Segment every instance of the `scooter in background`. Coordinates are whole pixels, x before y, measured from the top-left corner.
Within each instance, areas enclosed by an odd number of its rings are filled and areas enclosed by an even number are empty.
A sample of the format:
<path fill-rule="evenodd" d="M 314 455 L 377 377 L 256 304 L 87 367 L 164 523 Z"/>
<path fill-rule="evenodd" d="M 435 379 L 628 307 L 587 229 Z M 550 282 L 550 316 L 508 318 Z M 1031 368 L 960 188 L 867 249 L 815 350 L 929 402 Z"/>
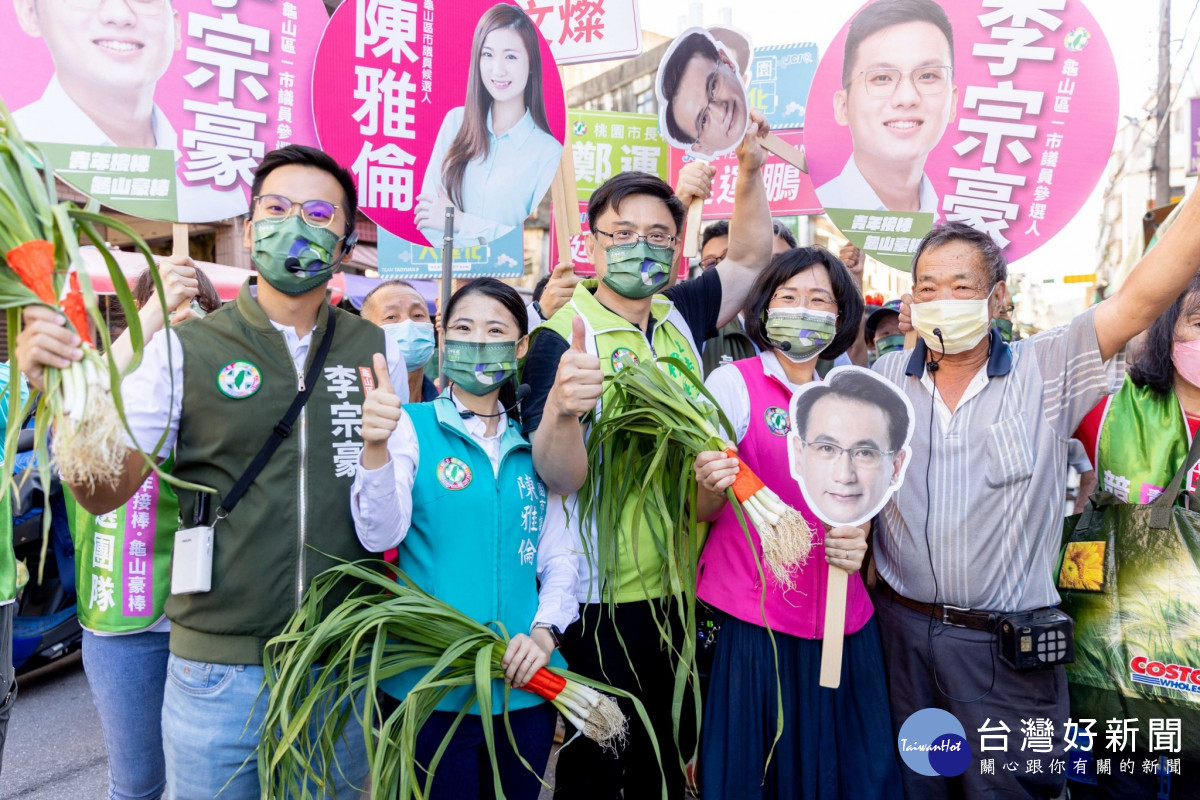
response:
<path fill-rule="evenodd" d="M 48 487 L 43 487 L 36 469 L 35 439 L 32 426 L 21 430 L 17 455 L 12 466 L 20 487 L 19 497 L 14 500 L 13 525 L 13 543 L 16 556 L 18 592 L 13 635 L 13 665 L 18 675 L 29 672 L 59 659 L 79 649 L 82 641 L 82 629 L 77 618 L 74 561 L 75 554 L 63 491 L 56 473 L 51 477 Z M 41 562 L 44 516 L 48 494 L 51 519 L 44 568 Z"/>

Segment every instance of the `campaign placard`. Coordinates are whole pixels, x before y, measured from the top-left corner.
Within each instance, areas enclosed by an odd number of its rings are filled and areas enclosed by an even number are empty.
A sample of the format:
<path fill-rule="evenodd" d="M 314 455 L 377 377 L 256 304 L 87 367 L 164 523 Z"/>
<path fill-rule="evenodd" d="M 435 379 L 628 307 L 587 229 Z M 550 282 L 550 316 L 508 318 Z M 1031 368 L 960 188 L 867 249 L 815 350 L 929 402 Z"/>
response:
<path fill-rule="evenodd" d="M 773 131 L 803 129 L 809 92 L 819 59 L 817 45 L 813 43 L 796 43 L 755 48 L 750 70 L 751 78 L 748 91 L 749 104 L 764 114 Z"/>
<path fill-rule="evenodd" d="M 397 4 L 371 0 L 347 0 L 334 12 L 318 50 L 313 79 L 317 131 L 322 147 L 351 170 L 356 178 L 359 208 L 384 230 L 411 244 L 409 263 L 425 263 L 426 248 L 442 249 L 446 208 L 455 207 L 452 247 L 460 253 L 488 254 L 485 263 L 470 261 L 471 268 L 460 276 L 521 274 L 499 264 L 500 256 L 522 263 L 519 243 L 521 227 L 549 189 L 561 159 L 566 121 L 562 85 L 549 47 L 526 12 L 513 3 L 478 0 L 405 0 Z M 427 276 L 440 274 L 440 256 L 432 261 Z"/>
<path fill-rule="evenodd" d="M 579 200 L 587 200 L 596 189 L 613 175 L 628 171 L 646 172 L 666 180 L 669 173 L 669 145 L 660 137 L 657 118 L 653 115 L 571 109 L 567 113 L 572 135 L 572 150 L 577 192 Z"/>
<path fill-rule="evenodd" d="M 564 65 L 631 58 L 641 54 L 643 48 L 637 0 L 522 0 L 521 7 L 527 12 L 549 44 L 557 64 Z"/>
<path fill-rule="evenodd" d="M 774 154 L 770 154 L 762 169 L 762 175 L 772 216 L 808 215 L 822 213 L 822 207 L 815 194 L 810 176 Z M 703 219 L 729 219 L 732 215 L 738 169 L 736 153 L 730 153 L 710 161 L 714 169 L 712 194 L 703 205 Z M 671 148 L 669 181 L 673 187 L 684 165 L 693 159 L 682 151 Z M 805 136 L 803 130 L 784 130 L 776 132 L 782 140 L 799 148 L 803 146 Z"/>
<path fill-rule="evenodd" d="M 989 234 L 1001 247 L 1010 262 L 1028 254 L 1055 235 L 1080 209 L 1106 168 L 1119 119 L 1115 60 L 1103 33 L 1082 0 L 1048 0 L 1029 4 L 1004 0 L 922 1 L 908 4 L 909 16 L 897 20 L 889 0 L 877 0 L 863 5 L 835 39 L 818 66 L 807 105 L 806 151 L 816 194 L 841 232 L 868 254 L 905 271 L 920 240 L 937 221 L 961 221 Z"/>
<path fill-rule="evenodd" d="M 0 49 L 18 68 L 0 74 L 0 95 L 12 111 L 23 137 L 40 145 L 58 176 L 78 190 L 119 211 L 145 218 L 176 222 L 210 222 L 247 213 L 254 170 L 267 151 L 289 144 L 316 144 L 309 85 L 317 46 L 329 15 L 320 0 L 287 0 L 273 4 L 242 0 L 129 0 L 121 3 L 17 1 L 0 5 Z"/>

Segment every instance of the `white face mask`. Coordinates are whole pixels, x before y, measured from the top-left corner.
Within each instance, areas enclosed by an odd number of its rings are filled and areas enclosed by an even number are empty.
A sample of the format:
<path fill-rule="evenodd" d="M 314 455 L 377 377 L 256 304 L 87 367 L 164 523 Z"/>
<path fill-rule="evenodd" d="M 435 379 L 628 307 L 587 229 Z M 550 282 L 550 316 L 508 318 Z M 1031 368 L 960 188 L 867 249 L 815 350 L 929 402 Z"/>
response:
<path fill-rule="evenodd" d="M 995 286 L 986 298 L 965 300 L 938 300 L 911 304 L 911 317 L 913 326 L 933 353 L 950 355 L 968 351 L 977 345 L 988 333 L 991 321 L 990 300 Z M 940 338 L 934 331 L 941 333 Z"/>

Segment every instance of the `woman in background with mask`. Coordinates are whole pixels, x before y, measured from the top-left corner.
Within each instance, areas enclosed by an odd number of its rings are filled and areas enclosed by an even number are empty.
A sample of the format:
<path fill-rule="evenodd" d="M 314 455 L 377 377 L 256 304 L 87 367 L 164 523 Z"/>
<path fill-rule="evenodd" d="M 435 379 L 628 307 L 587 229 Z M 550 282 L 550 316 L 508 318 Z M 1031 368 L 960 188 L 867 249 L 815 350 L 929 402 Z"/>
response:
<path fill-rule="evenodd" d="M 438 394 L 435 384 L 425 375 L 424 368 L 436 350 L 436 338 L 427 303 L 415 287 L 403 280 L 394 279 L 382 282 L 365 296 L 361 309 L 361 317 L 379 326 L 398 344 L 409 373 L 409 397 L 425 402 L 433 400 Z"/>
<path fill-rule="evenodd" d="M 1196 277 L 1163 315 L 1152 324 L 1130 364 L 1122 389 L 1100 402 L 1084 419 L 1074 434 L 1083 444 L 1100 480 L 1098 490 L 1111 492 L 1128 503 L 1148 504 L 1168 485 L 1183 462 L 1200 425 L 1200 277 Z M 1096 776 L 1102 797 L 1117 800 L 1155 796 L 1159 788 L 1159 775 L 1127 774 L 1113 770 L 1113 774 Z M 1090 620 L 1081 618 L 1075 620 L 1077 637 L 1085 633 Z M 1189 493 L 1197 487 L 1195 470 L 1182 489 Z M 1096 758 L 1123 757 L 1115 752 L 1096 753 Z M 1200 770 L 1200 763 L 1188 763 L 1193 771 Z M 1173 785 L 1170 797 L 1181 796 Z M 1072 796 L 1081 788 L 1072 783 Z M 1107 749 L 1097 740 L 1096 750 Z"/>
<path fill-rule="evenodd" d="M 385 376 L 363 404 L 363 465 L 366 480 L 398 485 L 391 508 L 373 508 L 369 524 L 360 517 L 361 487 L 357 480 L 351 496 L 360 541 L 375 552 L 399 545 L 399 565 L 419 586 L 483 623 L 500 621 L 513 635 L 503 660 L 508 685 L 519 688 L 552 659 L 558 667 L 566 663 L 556 654 L 557 634 L 577 618 L 577 566 L 570 542 L 563 529 L 543 529 L 548 493 L 534 470 L 530 443 L 520 431 L 516 370 L 527 347 L 527 315 L 520 294 L 495 279 L 481 277 L 454 293 L 443 315 L 446 342 L 445 375 L 451 385 L 432 402 L 402 406 Z M 530 692 L 511 692 L 508 697 L 509 717 L 518 752 L 513 752 L 505 735 L 496 736 L 497 760 L 504 793 L 515 800 L 535 800 L 551 748 L 557 716 L 555 708 Z M 434 799 L 490 797 L 489 760 L 476 705 L 456 731 L 438 766 L 429 797 Z M 420 764 L 428 764 L 462 708 L 463 699 L 457 691 L 445 698 L 418 736 L 416 755 Z M 414 671 L 383 681 L 386 714 L 396 707 L 421 676 Z M 493 681 L 493 712 L 504 712 L 504 683 Z M 386 445 L 391 436 L 401 437 L 403 455 L 392 462 Z"/>
<path fill-rule="evenodd" d="M 705 383 L 728 417 L 737 438 L 738 457 L 786 503 L 802 513 L 815 535 L 808 562 L 790 574 L 796 589 L 786 589 L 767 571 L 759 573 L 763 550 L 749 521 L 754 553 L 724 493 L 738 473 L 738 461 L 716 451 L 697 456 L 698 517 L 715 522 L 700 558 L 697 596 L 718 611 L 720 622 L 702 729 L 699 774 L 701 796 L 750 798 L 899 797 L 900 785 L 890 727 L 878 723 L 889 715 L 882 656 L 870 600 L 858 571 L 867 550 L 865 531 L 842 528 L 830 533 L 806 505 L 788 466 L 789 399 L 797 388 L 816 379 L 817 357 L 833 358 L 848 349 L 859 334 L 863 301 L 845 264 L 821 247 L 804 247 L 777 254 L 752 287 L 744 312 L 747 334 L 763 350 L 758 356 L 719 367 Z M 819 680 L 828 562 L 851 573 L 847 594 L 844 684 L 834 692 L 819 688 Z M 777 701 L 782 700 L 784 731 L 763 774 L 775 736 Z M 847 763 L 831 764 L 839 753 L 854 753 Z M 777 674 L 775 652 L 763 618 L 774 636 L 778 654 Z M 775 697 L 777 676 L 783 697 Z"/>

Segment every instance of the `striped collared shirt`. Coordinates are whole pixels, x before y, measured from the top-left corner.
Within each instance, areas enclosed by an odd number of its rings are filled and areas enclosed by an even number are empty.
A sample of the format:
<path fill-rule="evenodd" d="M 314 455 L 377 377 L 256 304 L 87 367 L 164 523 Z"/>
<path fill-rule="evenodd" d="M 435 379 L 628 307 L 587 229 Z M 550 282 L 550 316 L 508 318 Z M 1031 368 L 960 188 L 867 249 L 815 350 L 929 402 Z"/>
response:
<path fill-rule="evenodd" d="M 912 403 L 915 414 L 912 454 L 904 485 L 885 506 L 876 538 L 875 558 L 879 575 L 901 595 L 919 601 L 998 611 L 1028 610 L 1059 603 L 1053 575 L 1061 542 L 1069 440 L 1085 415 L 1106 395 L 1116 391 L 1124 377 L 1124 353 L 1104 364 L 1097 343 L 1093 308 L 1066 325 L 1008 345 L 992 330 L 985 386 L 966 396 L 952 414 L 937 413 L 925 366 L 927 350 L 923 342 L 912 352 L 886 354 L 873 368 L 902 389 Z"/>

